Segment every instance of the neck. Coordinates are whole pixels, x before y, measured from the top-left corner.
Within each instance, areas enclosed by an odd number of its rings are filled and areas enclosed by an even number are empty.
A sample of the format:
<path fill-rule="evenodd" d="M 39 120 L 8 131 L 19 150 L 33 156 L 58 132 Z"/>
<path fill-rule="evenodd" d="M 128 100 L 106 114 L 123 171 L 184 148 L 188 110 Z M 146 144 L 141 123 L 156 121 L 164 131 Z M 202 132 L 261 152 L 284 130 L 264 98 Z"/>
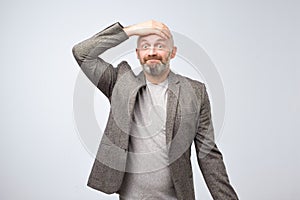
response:
<path fill-rule="evenodd" d="M 161 83 L 166 80 L 170 71 L 170 69 L 167 69 L 165 72 L 158 76 L 154 76 L 150 75 L 145 72 L 144 73 L 147 80 L 153 84 L 157 84 Z"/>

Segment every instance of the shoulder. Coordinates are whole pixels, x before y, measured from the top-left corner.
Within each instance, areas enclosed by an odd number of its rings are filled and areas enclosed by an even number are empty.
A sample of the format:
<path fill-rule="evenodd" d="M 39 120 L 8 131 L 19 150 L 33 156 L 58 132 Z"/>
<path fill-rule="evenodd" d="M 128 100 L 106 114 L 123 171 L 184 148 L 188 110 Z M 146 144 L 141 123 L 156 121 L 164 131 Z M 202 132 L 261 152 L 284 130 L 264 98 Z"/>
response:
<path fill-rule="evenodd" d="M 119 79 L 125 75 L 127 75 L 124 77 L 135 77 L 134 73 L 131 67 L 128 63 L 128 62 L 124 60 L 125 61 L 122 61 L 118 64 L 116 68 L 117 72 L 117 79 Z"/>
<path fill-rule="evenodd" d="M 132 71 L 131 67 L 128 63 L 127 61 L 121 61 L 117 66 L 118 73 L 122 74 L 128 72 L 128 71 Z"/>
<path fill-rule="evenodd" d="M 205 84 L 197 80 L 192 79 L 188 77 L 178 74 L 176 74 L 177 77 L 180 81 L 181 86 L 183 87 L 187 87 L 189 86 L 193 88 L 193 90 L 205 90 Z"/>

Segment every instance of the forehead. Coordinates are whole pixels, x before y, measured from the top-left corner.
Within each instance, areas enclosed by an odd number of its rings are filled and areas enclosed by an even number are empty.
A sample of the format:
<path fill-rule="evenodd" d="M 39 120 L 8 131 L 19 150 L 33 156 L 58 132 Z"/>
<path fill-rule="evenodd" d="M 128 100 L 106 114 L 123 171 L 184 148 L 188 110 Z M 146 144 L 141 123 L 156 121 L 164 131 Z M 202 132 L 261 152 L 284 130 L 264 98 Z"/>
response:
<path fill-rule="evenodd" d="M 166 44 L 170 42 L 166 39 L 161 37 L 161 36 L 153 34 L 153 35 L 142 36 L 138 38 L 138 45 L 142 43 L 155 43 L 159 42 L 162 43 L 166 43 Z"/>

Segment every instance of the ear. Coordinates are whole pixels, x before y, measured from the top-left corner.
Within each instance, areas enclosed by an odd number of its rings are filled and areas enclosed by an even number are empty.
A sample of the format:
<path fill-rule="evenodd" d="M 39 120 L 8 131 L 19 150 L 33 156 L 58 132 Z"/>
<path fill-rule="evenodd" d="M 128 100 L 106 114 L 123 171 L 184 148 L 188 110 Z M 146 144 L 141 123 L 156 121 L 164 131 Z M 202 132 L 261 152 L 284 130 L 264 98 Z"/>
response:
<path fill-rule="evenodd" d="M 171 59 L 175 57 L 176 56 L 177 48 L 178 47 L 174 46 L 171 53 Z"/>
<path fill-rule="evenodd" d="M 138 50 L 139 51 L 136 47 L 136 55 L 138 59 L 140 58 L 139 54 Z"/>

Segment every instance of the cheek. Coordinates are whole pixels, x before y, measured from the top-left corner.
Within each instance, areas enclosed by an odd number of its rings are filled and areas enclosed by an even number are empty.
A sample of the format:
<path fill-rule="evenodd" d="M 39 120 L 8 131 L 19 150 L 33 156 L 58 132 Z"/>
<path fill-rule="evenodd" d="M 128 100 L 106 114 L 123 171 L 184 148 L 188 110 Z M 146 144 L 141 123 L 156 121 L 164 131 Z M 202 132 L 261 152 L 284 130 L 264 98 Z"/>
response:
<path fill-rule="evenodd" d="M 142 52 L 137 52 L 137 57 L 139 60 L 143 60 L 145 55 L 146 54 L 140 53 Z"/>
<path fill-rule="evenodd" d="M 168 53 L 165 53 L 161 55 L 164 60 L 168 60 L 170 55 L 169 51 Z"/>

